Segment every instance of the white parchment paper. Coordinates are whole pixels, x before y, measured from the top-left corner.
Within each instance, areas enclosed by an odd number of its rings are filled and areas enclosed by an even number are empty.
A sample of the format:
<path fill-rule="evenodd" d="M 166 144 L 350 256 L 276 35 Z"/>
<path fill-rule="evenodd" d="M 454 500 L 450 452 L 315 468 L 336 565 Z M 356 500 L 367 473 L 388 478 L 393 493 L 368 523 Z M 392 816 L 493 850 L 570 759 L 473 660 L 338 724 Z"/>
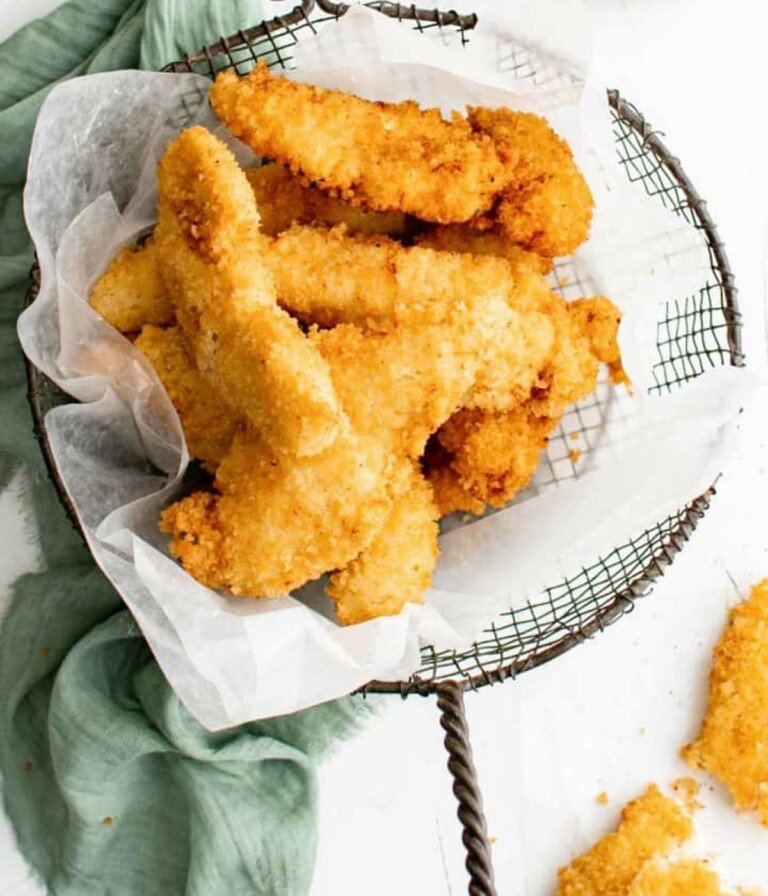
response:
<path fill-rule="evenodd" d="M 571 143 L 595 194 L 597 211 L 591 239 L 568 265 L 581 293 L 609 294 L 625 312 L 621 338 L 627 367 L 635 383 L 635 398 L 617 395 L 602 408 L 606 426 L 585 457 L 582 476 L 557 488 L 531 488 L 527 501 L 443 535 L 434 586 L 422 606 L 408 605 L 401 614 L 344 628 L 337 625 L 318 585 L 274 601 L 231 599 L 195 583 L 169 556 L 157 526 L 158 511 L 177 494 L 188 459 L 178 418 L 149 364 L 134 347 L 88 307 L 88 292 L 116 252 L 150 228 L 155 218 L 155 165 L 168 141 L 184 128 L 201 122 L 229 141 L 245 164 L 253 157 L 226 134 L 207 108 L 208 81 L 193 75 L 118 72 L 77 78 L 54 89 L 41 110 L 30 157 L 24 212 L 42 265 L 41 295 L 19 320 L 19 336 L 30 359 L 79 402 L 54 409 L 46 421 L 56 461 L 95 557 L 133 612 L 167 677 L 189 710 L 211 730 L 300 709 L 354 690 L 371 679 L 400 679 L 419 667 L 419 646 L 464 647 L 503 610 L 515 606 L 686 504 L 715 480 L 739 408 L 747 400 L 752 380 L 744 370 L 718 369 L 665 397 L 649 397 L 661 301 L 694 295 L 705 285 L 709 263 L 702 234 L 628 185 L 614 151 L 604 92 L 585 90 L 583 82 L 551 61 L 529 56 L 543 78 L 515 79 L 514 44 L 508 35 L 480 31 L 460 54 L 448 35 L 420 36 L 370 10 L 354 7 L 343 19 L 296 45 L 297 78 L 383 100 L 413 99 L 448 112 L 468 104 L 504 105 L 543 113 Z"/>

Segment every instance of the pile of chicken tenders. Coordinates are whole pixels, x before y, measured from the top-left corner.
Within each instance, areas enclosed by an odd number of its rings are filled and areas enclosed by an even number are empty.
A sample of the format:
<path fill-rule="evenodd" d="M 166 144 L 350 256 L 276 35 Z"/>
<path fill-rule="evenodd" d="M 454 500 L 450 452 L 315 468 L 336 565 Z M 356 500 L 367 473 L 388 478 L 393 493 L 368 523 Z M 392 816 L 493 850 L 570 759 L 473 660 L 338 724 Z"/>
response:
<path fill-rule="evenodd" d="M 266 162 L 244 171 L 224 144 L 205 128 L 191 127 L 170 144 L 158 167 L 158 220 L 153 235 L 139 246 L 122 250 L 92 289 L 91 305 L 130 338 L 152 364 L 177 410 L 191 455 L 213 474 L 211 487 L 188 495 L 163 511 L 159 527 L 171 535 L 171 550 L 191 575 L 206 585 L 236 595 L 276 598 L 328 573 L 327 590 L 342 625 L 399 612 L 406 602 L 420 602 L 437 560 L 438 519 L 458 510 L 474 513 L 505 505 L 531 480 L 544 446 L 568 405 L 594 391 L 601 362 L 616 383 L 624 380 L 617 340 L 620 312 L 606 297 L 567 301 L 551 291 L 546 278 L 555 257 L 572 253 L 588 236 L 594 201 L 566 143 L 538 116 L 504 109 L 473 108 L 448 120 L 413 103 L 384 104 L 274 76 L 262 64 L 245 77 L 222 72 L 211 89 L 211 105 L 226 126 Z"/>

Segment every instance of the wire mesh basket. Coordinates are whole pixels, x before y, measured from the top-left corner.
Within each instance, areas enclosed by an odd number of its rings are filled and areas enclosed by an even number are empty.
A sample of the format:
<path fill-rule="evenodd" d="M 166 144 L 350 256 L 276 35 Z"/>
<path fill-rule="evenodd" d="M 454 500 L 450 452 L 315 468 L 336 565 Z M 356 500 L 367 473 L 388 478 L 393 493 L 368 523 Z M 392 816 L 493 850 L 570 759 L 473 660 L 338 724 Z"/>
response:
<path fill-rule="evenodd" d="M 520 607 L 503 613 L 470 648 L 462 651 L 422 649 L 420 668 L 406 681 L 369 683 L 363 691 L 421 695 L 437 692 L 467 851 L 471 893 L 494 894 L 491 860 L 463 709 L 463 690 L 504 680 L 550 660 L 605 628 L 633 608 L 635 600 L 647 593 L 686 542 L 709 506 L 714 486 L 686 506 Z M 681 167 L 643 116 L 614 90 L 608 93 L 616 152 L 627 177 L 703 234 L 709 254 L 709 270 L 706 283 L 697 294 L 669 301 L 658 329 L 653 392 L 668 391 L 713 367 L 743 364 L 736 291 L 724 248 L 705 206 Z M 244 73 L 263 58 L 274 68 L 291 68 L 293 48 L 300 36 L 346 13 L 347 6 L 323 0 L 306 0 L 292 11 L 215 42 L 166 68 L 172 72 L 193 72 L 210 77 L 226 67 Z M 535 488 L 543 490 L 579 476 L 580 468 L 568 450 L 568 437 L 578 431 L 589 449 L 591 433 L 600 432 L 611 390 L 603 380 L 592 398 L 574 407 L 551 441 Z M 75 526 L 76 516 L 54 464 L 43 418 L 50 408 L 70 399 L 28 361 L 29 397 L 37 434 L 52 481 Z M 459 47 L 468 41 L 478 17 L 377 1 L 366 5 L 419 30 L 450 29 Z M 518 80 L 534 79 L 537 84 L 571 78 L 558 69 L 534 64 L 529 50 L 517 46 L 503 64 Z M 553 287 L 570 299 L 567 259 L 554 270 Z M 40 283 L 34 270 L 28 300 L 35 298 Z"/>

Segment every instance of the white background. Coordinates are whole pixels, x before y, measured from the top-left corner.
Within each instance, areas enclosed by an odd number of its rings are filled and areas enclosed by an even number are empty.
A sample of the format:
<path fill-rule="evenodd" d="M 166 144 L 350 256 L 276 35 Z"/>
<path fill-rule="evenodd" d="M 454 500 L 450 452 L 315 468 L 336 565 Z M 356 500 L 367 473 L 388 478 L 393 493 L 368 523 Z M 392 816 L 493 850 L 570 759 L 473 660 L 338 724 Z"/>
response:
<path fill-rule="evenodd" d="M 724 624 L 727 608 L 745 594 L 750 583 L 768 574 L 768 443 L 767 392 L 760 388 L 742 417 L 740 447 L 724 474 L 713 507 L 662 583 L 616 626 L 563 657 L 514 681 L 467 696 L 477 766 L 484 792 L 500 894 L 507 896 L 546 896 L 554 891 L 555 870 L 614 824 L 621 805 L 653 780 L 665 785 L 684 771 L 676 752 L 693 735 L 702 711 L 710 652 Z M 619 87 L 659 129 L 708 203 L 725 243 L 739 285 L 749 365 L 762 375 L 765 365 L 766 144 L 764 29 L 757 3 L 741 0 L 591 0 L 598 27 L 596 61 L 607 85 Z M 380 715 L 361 736 L 343 746 L 323 767 L 319 854 L 312 896 L 466 893 L 462 848 L 433 699 L 385 700 Z M 749 818 L 735 817 L 718 787 L 707 781 L 707 809 L 699 816 L 700 843 L 733 883 L 754 886 L 768 884 L 768 834 Z M 16 575 L 35 567 L 36 552 L 19 525 L 21 491 L 19 483 L 0 498 L 0 529 L 11 543 L 0 559 L 0 598 Z M 0 821 L 0 880 L 3 892 L 24 896 L 39 892 L 30 879 Z M 0 1 L 0 38 L 58 4 L 50 0 Z M 480 13 L 481 24 L 513 4 L 479 0 L 451 5 Z M 557 2 L 542 2 L 556 31 L 559 22 Z M 606 790 L 610 804 L 601 808 L 594 798 Z"/>

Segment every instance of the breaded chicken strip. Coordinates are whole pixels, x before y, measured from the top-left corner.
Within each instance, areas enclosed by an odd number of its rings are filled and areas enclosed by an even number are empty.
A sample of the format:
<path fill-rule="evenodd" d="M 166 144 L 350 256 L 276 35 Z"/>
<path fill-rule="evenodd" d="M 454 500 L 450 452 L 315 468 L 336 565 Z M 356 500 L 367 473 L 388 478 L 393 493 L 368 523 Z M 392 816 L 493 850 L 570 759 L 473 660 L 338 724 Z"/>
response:
<path fill-rule="evenodd" d="M 171 295 L 177 317 L 203 377 L 257 428 L 263 439 L 277 451 L 310 456 L 328 446 L 338 434 L 342 420 L 326 363 L 290 316 L 277 306 L 273 281 L 262 259 L 263 240 L 253 193 L 230 151 L 203 127 L 194 127 L 185 132 L 170 145 L 158 167 L 159 215 L 156 238 L 160 272 L 167 291 Z"/>
<path fill-rule="evenodd" d="M 294 223 L 311 223 L 332 226 L 344 224 L 350 234 L 389 235 L 395 237 L 403 237 L 409 229 L 408 217 L 400 211 L 379 212 L 371 211 L 332 196 L 314 187 L 306 186 L 283 165 L 272 163 L 246 170 L 246 175 L 253 190 L 261 219 L 261 231 L 273 237 Z"/>
<path fill-rule="evenodd" d="M 420 603 L 431 579 L 438 555 L 438 511 L 434 502 L 431 488 L 418 469 L 413 467 L 402 494 L 395 500 L 388 518 L 371 544 L 344 569 L 331 575 L 327 592 L 334 601 L 339 622 L 344 625 L 353 624 L 380 616 L 398 614 L 407 602 Z"/>
<path fill-rule="evenodd" d="M 445 223 L 465 221 L 488 210 L 497 194 L 510 180 L 492 138 L 473 129 L 465 118 L 455 113 L 450 122 L 443 119 L 438 109 L 421 110 L 415 102 L 392 104 L 368 101 L 349 94 L 272 76 L 263 61 L 243 79 L 231 71 L 219 73 L 209 95 L 213 109 L 234 134 L 260 154 L 288 166 L 294 174 L 337 196 L 379 211 L 400 210 L 424 220 Z"/>
<path fill-rule="evenodd" d="M 137 332 L 146 324 L 163 324 L 173 320 L 173 308 L 160 278 L 157 266 L 157 254 L 154 240 L 150 239 L 142 246 L 134 249 L 126 248 L 121 250 L 91 290 L 90 305 L 110 323 L 122 332 Z"/>
<path fill-rule="evenodd" d="M 650 785 L 640 797 L 628 804 L 622 811 L 620 824 L 615 832 L 607 834 L 590 849 L 558 872 L 558 884 L 556 896 L 627 896 L 633 881 L 644 866 L 650 861 L 664 856 L 690 839 L 693 833 L 693 826 L 690 816 L 677 804 L 663 795 L 656 785 Z"/>
<path fill-rule="evenodd" d="M 156 371 L 178 413 L 190 454 L 194 458 L 199 460 L 210 470 L 214 470 L 228 450 L 237 431 L 242 428 L 242 417 L 230 408 L 225 399 L 199 373 L 190 354 L 180 328 L 176 326 L 164 329 L 147 324 L 135 342 L 136 347 L 146 356 Z"/>
<path fill-rule="evenodd" d="M 575 164 L 570 147 L 550 127 L 544 119 L 533 114 L 509 110 L 474 107 L 468 110 L 469 121 L 478 132 L 491 136 L 511 176 L 509 184 L 498 199 L 492 214 L 484 221 L 475 221 L 480 225 L 496 224 L 511 241 L 542 256 L 551 258 L 570 254 L 587 238 L 592 219 L 593 199 L 587 183 Z"/>
<path fill-rule="evenodd" d="M 503 297 L 486 294 L 468 294 L 458 302 L 453 298 L 434 310 L 434 323 L 398 327 L 386 334 L 365 334 L 352 324 L 312 333 L 310 337 L 330 366 L 333 384 L 350 425 L 328 449 L 314 456 L 297 458 L 277 454 L 252 435 L 238 437 L 217 471 L 215 496 L 199 493 L 170 507 L 163 515 L 162 527 L 173 535 L 172 550 L 194 576 L 210 586 L 257 596 L 279 596 L 330 570 L 342 569 L 373 543 L 392 511 L 393 505 L 406 488 L 413 463 L 421 454 L 428 436 L 453 413 L 469 390 L 488 351 L 488 334 L 507 307 Z"/>
<path fill-rule="evenodd" d="M 496 256 L 507 259 L 516 270 L 526 265 L 535 273 L 546 275 L 552 270 L 552 259 L 527 250 L 516 244 L 498 227 L 486 230 L 478 230 L 467 224 L 434 225 L 416 236 L 415 241 L 416 245 L 444 251 Z"/>
<path fill-rule="evenodd" d="M 708 708 L 697 740 L 683 749 L 683 756 L 691 767 L 709 771 L 725 783 L 737 808 L 756 811 L 763 825 L 768 826 L 768 739 L 765 732 L 768 710 L 768 578 L 754 586 L 748 599 L 731 611 L 728 626 L 715 650 L 709 685 Z"/>
<path fill-rule="evenodd" d="M 623 373 L 617 343 L 617 333 L 620 315 L 613 303 L 601 296 L 568 304 L 550 292 L 550 315 L 555 328 L 555 349 L 538 375 L 537 382 L 527 399 L 518 407 L 508 410 L 462 408 L 438 432 L 436 438 L 443 451 L 439 464 L 429 475 L 442 514 L 458 511 L 477 512 L 477 502 L 495 507 L 502 507 L 530 482 L 537 467 L 540 455 L 568 405 L 584 398 L 595 389 L 601 360 L 611 364 Z"/>

